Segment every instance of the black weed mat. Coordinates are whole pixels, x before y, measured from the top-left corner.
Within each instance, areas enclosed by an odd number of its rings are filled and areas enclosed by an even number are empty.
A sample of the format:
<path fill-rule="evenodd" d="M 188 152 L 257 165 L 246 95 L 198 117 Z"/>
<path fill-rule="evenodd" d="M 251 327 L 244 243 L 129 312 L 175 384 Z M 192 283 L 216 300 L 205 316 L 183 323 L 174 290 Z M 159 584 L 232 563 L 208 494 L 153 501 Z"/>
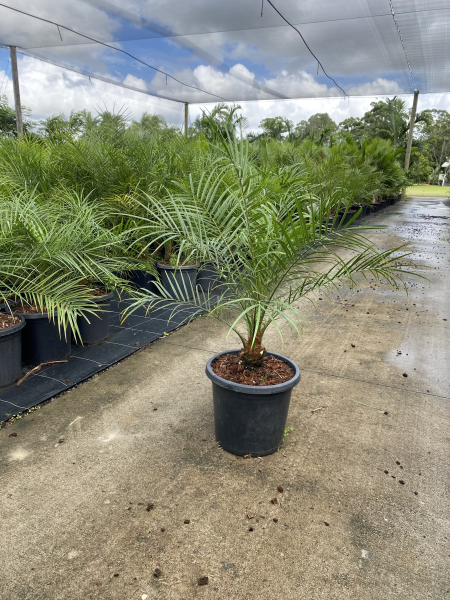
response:
<path fill-rule="evenodd" d="M 120 313 L 130 301 L 124 300 L 120 303 L 116 300 L 111 303 L 110 328 L 110 335 L 107 340 L 96 345 L 80 347 L 72 344 L 72 351 L 66 363 L 50 365 L 31 375 L 18 386 L 16 384 L 0 390 L 0 422 L 7 420 L 21 412 L 37 405 L 68 389 L 130 355 L 146 345 L 162 337 L 188 321 L 184 320 L 194 313 L 195 309 L 185 309 L 171 318 L 173 308 L 159 308 L 146 314 L 144 309 L 139 309 L 121 324 Z M 30 370 L 25 368 L 23 374 Z"/>

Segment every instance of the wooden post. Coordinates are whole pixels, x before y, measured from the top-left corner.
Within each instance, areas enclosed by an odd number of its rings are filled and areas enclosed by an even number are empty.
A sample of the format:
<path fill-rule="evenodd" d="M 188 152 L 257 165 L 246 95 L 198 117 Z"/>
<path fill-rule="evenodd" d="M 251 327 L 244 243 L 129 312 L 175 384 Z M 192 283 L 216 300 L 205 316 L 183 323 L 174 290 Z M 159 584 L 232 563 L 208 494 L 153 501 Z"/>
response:
<path fill-rule="evenodd" d="M 408 134 L 406 150 L 405 157 L 405 171 L 409 169 L 410 163 L 411 151 L 413 135 L 417 109 L 419 91 L 417 89 L 414 93 L 413 105 L 412 108 Z M 403 188 L 403 198 L 406 194 L 406 188 Z"/>
<path fill-rule="evenodd" d="M 188 135 L 188 129 L 189 111 L 189 107 L 188 103 L 185 103 L 185 136 L 187 139 Z"/>
<path fill-rule="evenodd" d="M 23 126 L 21 106 L 19 84 L 17 61 L 16 46 L 10 46 L 10 54 L 11 64 L 13 83 L 14 99 L 16 116 L 16 121 L 17 137 L 22 139 L 23 135 Z"/>

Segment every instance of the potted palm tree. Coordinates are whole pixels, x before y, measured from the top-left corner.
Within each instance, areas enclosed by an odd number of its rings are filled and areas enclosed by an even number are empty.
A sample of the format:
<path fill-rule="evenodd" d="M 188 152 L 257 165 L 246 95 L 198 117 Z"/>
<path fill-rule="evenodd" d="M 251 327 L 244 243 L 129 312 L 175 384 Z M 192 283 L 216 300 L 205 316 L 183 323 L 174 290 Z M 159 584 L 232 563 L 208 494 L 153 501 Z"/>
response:
<path fill-rule="evenodd" d="M 126 232 L 105 226 L 109 208 L 98 201 L 94 204 L 83 194 L 61 190 L 50 201 L 37 192 L 7 190 L 0 202 L 0 255 L 8 258 L 2 262 L 0 285 L 8 291 L 3 296 L 8 311 L 23 318 L 27 324 L 22 333 L 22 361 L 30 365 L 67 358 L 71 349 L 71 336 L 82 342 L 95 343 L 107 336 L 109 317 L 108 307 L 114 289 L 131 289 L 128 281 L 119 276 L 134 266 L 134 261 L 125 257 L 123 248 Z"/>
<path fill-rule="evenodd" d="M 241 347 L 214 355 L 207 362 L 206 375 L 212 381 L 216 438 L 224 449 L 238 455 L 265 455 L 276 451 L 283 438 L 292 390 L 301 381 L 299 368 L 291 359 L 265 349 L 264 337 L 269 327 L 273 327 L 281 334 L 279 320 L 299 331 L 295 319 L 300 315 L 297 302 L 344 279 L 352 283 L 356 274 L 369 274 L 377 279 L 381 277 L 395 286 L 402 282 L 401 252 L 399 248 L 380 252 L 362 233 L 362 228 L 343 226 L 330 217 L 336 215 L 342 198 L 332 196 L 319 198 L 298 186 L 285 186 L 286 192 L 275 199 L 267 196 L 267 180 L 248 156 L 248 143 L 242 139 L 226 140 L 221 135 L 217 141 L 222 153 L 221 167 L 214 166 L 196 182 L 192 179 L 181 192 L 167 197 L 164 213 L 158 215 L 158 227 L 152 232 L 156 239 L 170 238 L 175 233 L 186 253 L 207 258 L 225 282 L 226 290 L 220 294 L 195 292 L 190 300 L 181 293 L 174 299 L 174 313 L 190 305 L 200 314 L 205 311 L 225 324 L 240 339 Z M 127 309 L 129 314 L 142 305 L 156 306 L 167 301 L 149 293 Z M 158 204 L 148 202 L 149 220 Z M 341 250 L 347 251 L 351 257 L 342 258 Z"/>
<path fill-rule="evenodd" d="M 168 293 L 177 297 L 181 296 L 185 298 L 192 298 L 195 292 L 197 273 L 200 265 L 191 255 L 183 253 L 183 244 L 177 249 L 171 241 L 165 244 L 165 250 L 163 258 L 157 263 L 161 278 L 161 284 Z"/>

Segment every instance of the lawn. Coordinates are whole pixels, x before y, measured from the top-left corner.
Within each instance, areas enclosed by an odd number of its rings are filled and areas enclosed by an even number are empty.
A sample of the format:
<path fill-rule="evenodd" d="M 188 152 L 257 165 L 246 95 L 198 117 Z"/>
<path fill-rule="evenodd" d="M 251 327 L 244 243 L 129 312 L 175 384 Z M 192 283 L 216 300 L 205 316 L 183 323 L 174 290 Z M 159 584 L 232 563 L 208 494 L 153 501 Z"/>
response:
<path fill-rule="evenodd" d="M 450 187 L 445 187 L 429 185 L 414 185 L 406 189 L 407 196 L 417 196 L 440 197 L 446 197 L 450 196 Z"/>

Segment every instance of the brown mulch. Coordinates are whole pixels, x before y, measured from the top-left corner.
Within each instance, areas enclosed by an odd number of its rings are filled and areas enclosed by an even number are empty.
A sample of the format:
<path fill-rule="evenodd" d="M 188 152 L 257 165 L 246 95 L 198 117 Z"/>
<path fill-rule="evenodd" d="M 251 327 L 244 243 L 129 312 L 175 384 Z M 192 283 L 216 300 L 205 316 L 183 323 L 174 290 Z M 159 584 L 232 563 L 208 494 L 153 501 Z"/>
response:
<path fill-rule="evenodd" d="M 34 304 L 30 304 L 22 305 L 24 304 L 20 304 L 12 307 L 13 312 L 18 313 L 37 314 L 46 313 L 47 311 L 46 307 L 42 310 L 35 305 Z"/>
<path fill-rule="evenodd" d="M 12 327 L 20 322 L 20 317 L 13 316 L 5 313 L 0 313 L 0 330 L 4 330 L 9 328 Z"/>
<path fill-rule="evenodd" d="M 260 386 L 269 386 L 283 383 L 292 379 L 295 373 L 293 369 L 286 363 L 272 356 L 266 355 L 263 359 L 263 364 L 259 367 L 249 367 L 245 368 L 241 363 L 241 354 L 228 354 L 219 356 L 212 364 L 211 367 L 215 374 L 229 381 L 245 385 Z"/>
<path fill-rule="evenodd" d="M 99 288 L 92 290 L 89 292 L 91 296 L 94 296 L 99 297 L 107 295 L 108 293 L 105 289 Z"/>
<path fill-rule="evenodd" d="M 163 265 L 167 266 L 171 266 L 175 269 L 176 267 L 183 266 L 194 266 L 199 263 L 194 263 L 186 261 L 182 261 L 180 262 L 175 266 L 171 265 L 170 261 L 163 260 L 159 260 L 158 262 Z"/>

